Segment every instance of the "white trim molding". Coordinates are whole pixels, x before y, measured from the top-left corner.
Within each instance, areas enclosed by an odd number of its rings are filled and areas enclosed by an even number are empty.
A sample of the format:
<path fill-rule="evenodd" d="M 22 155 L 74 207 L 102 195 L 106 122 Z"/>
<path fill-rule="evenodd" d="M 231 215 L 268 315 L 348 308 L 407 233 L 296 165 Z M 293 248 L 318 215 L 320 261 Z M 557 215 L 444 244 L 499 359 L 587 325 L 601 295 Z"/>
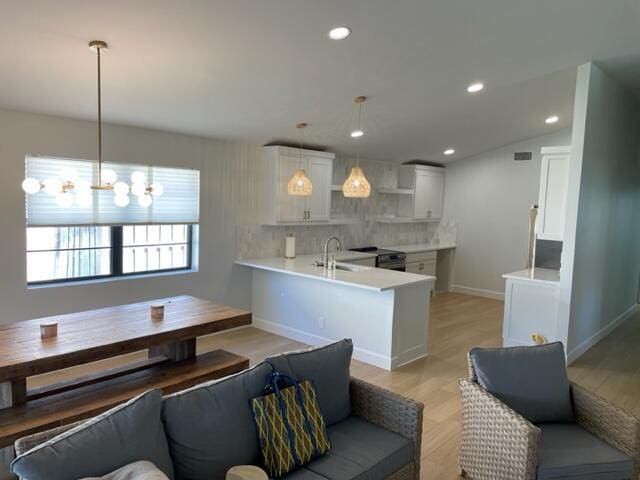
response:
<path fill-rule="evenodd" d="M 505 296 L 504 292 L 499 292 L 469 287 L 458 285 L 452 285 L 450 289 L 451 292 L 483 297 L 498 300 L 504 301 Z"/>
<path fill-rule="evenodd" d="M 571 350 L 567 355 L 567 364 L 570 364 L 576 360 L 587 351 L 600 341 L 606 337 L 628 319 L 636 313 L 640 311 L 640 304 L 635 304 L 597 332 L 579 345 Z"/>
<path fill-rule="evenodd" d="M 265 320 L 254 315 L 253 318 L 252 326 L 259 329 L 270 333 L 288 338 L 313 346 L 323 346 L 338 340 L 319 336 L 308 333 L 301 330 L 273 322 Z M 398 367 L 397 358 L 388 357 L 363 349 L 354 346 L 353 353 L 353 358 L 379 367 L 388 370 Z"/>

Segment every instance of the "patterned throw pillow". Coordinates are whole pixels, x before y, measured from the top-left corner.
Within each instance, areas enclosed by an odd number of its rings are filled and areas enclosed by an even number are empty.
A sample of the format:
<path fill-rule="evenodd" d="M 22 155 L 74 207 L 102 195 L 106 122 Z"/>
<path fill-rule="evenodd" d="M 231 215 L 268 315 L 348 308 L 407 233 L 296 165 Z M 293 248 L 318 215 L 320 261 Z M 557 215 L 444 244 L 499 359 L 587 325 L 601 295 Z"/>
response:
<path fill-rule="evenodd" d="M 293 470 L 328 452 L 331 447 L 313 385 L 307 380 L 299 382 L 274 372 L 268 381 L 268 386 L 273 385 L 272 393 L 252 399 L 251 403 L 258 432 L 265 468 L 271 477 L 280 477 Z M 284 379 L 289 385 L 281 388 L 277 385 Z"/>

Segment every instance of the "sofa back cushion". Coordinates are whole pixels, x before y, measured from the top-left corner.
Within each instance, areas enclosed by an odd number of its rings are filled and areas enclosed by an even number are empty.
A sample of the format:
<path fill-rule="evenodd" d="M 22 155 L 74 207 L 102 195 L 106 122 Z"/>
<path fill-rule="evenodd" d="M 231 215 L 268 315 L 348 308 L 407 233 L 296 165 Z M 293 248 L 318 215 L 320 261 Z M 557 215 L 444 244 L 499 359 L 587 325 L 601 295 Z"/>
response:
<path fill-rule="evenodd" d="M 337 423 L 351 415 L 350 392 L 350 365 L 353 349 L 353 345 L 351 339 L 345 339 L 323 347 L 283 354 L 267 358 L 265 362 L 271 364 L 278 372 L 287 374 L 299 380 L 311 380 L 314 385 L 320 408 L 327 426 Z"/>
<path fill-rule="evenodd" d="M 533 423 L 546 422 L 573 422 L 573 413 L 569 381 L 567 375 L 563 343 L 557 342 L 540 346 L 523 346 L 503 348 L 474 348 L 469 353 L 470 360 L 480 385 L 517 412 Z"/>
<path fill-rule="evenodd" d="M 66 480 L 105 475 L 125 465 L 138 461 L 146 460 L 152 463 L 168 477 L 173 480 L 173 469 L 166 438 L 160 414 L 161 406 L 161 391 L 151 390 L 39 445 L 19 456 L 12 462 L 12 471 L 22 478 L 33 480 Z"/>
<path fill-rule="evenodd" d="M 176 480 L 208 480 L 223 479 L 228 469 L 236 465 L 262 463 L 258 437 L 250 405 L 251 399 L 262 394 L 267 377 L 272 371 L 270 366 L 264 363 L 229 377 L 199 385 L 190 389 L 165 397 L 162 409 L 162 415 L 169 443 L 169 447 L 174 463 Z"/>

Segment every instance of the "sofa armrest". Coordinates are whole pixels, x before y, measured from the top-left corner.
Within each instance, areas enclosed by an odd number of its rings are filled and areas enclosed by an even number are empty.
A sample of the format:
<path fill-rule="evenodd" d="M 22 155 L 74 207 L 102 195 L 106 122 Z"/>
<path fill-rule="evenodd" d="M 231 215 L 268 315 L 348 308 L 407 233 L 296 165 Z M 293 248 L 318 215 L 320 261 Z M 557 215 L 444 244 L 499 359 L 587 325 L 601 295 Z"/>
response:
<path fill-rule="evenodd" d="M 635 479 L 640 473 L 640 419 L 618 408 L 603 398 L 579 385 L 572 382 L 571 388 L 574 411 L 576 422 L 587 430 L 631 457 L 634 461 L 635 469 Z"/>
<path fill-rule="evenodd" d="M 462 403 L 462 430 L 459 457 L 460 467 L 471 477 L 478 480 L 512 480 L 516 479 L 535 480 L 538 461 L 538 447 L 541 430 L 503 403 L 475 382 L 467 379 L 460 379 Z"/>
<path fill-rule="evenodd" d="M 21 455 L 41 444 L 85 422 L 84 420 L 70 424 L 53 428 L 42 432 L 35 433 L 19 439 L 14 443 L 14 445 L 16 456 Z"/>
<path fill-rule="evenodd" d="M 350 384 L 350 390 L 352 413 L 355 416 L 412 440 L 414 447 L 414 470 L 415 478 L 419 478 L 420 466 L 423 412 L 423 403 L 402 396 L 382 388 L 352 377 Z"/>

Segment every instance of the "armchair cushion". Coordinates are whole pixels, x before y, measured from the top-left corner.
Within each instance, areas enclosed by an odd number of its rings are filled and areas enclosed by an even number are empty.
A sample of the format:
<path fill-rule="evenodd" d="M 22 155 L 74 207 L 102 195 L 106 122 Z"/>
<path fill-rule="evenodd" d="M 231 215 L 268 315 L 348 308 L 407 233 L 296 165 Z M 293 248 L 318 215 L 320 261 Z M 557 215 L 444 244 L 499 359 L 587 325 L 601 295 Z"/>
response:
<path fill-rule="evenodd" d="M 514 410 L 533 423 L 544 422 L 573 422 L 573 414 L 570 387 L 567 375 L 563 343 L 557 342 L 541 346 L 497 348 L 474 348 L 469 353 L 470 362 L 480 385 Z"/>
<path fill-rule="evenodd" d="M 576 479 L 585 480 L 624 480 L 632 478 L 634 465 L 631 458 L 575 424 L 540 424 L 541 436 L 539 447 L 539 461 L 537 479 L 542 480 Z"/>

